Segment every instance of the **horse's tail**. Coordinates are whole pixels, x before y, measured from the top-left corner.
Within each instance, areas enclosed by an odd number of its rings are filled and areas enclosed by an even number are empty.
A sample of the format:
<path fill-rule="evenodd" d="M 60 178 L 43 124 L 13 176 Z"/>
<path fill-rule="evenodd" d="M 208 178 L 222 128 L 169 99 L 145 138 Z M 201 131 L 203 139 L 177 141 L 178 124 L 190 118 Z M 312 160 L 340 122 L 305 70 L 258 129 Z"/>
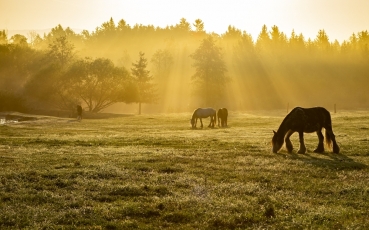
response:
<path fill-rule="evenodd" d="M 332 138 L 330 134 L 331 133 L 327 131 L 327 128 L 325 131 L 325 142 L 328 148 L 331 149 L 332 145 Z"/>
<path fill-rule="evenodd" d="M 331 149 L 332 145 L 332 139 L 335 138 L 331 136 L 332 132 L 332 124 L 331 117 L 330 113 L 326 110 L 325 115 L 326 115 L 325 120 L 325 142 L 327 146 L 327 147 Z"/>
<path fill-rule="evenodd" d="M 217 114 L 215 110 L 214 119 L 214 127 L 216 124 L 217 118 L 216 120 Z"/>

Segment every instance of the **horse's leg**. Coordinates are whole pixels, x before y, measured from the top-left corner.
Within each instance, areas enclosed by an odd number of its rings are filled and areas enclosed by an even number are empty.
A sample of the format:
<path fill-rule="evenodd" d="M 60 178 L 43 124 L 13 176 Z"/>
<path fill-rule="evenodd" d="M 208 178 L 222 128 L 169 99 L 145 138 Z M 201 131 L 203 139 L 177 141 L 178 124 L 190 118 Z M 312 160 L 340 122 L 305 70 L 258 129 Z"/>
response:
<path fill-rule="evenodd" d="M 290 137 L 294 132 L 290 130 L 290 131 L 287 132 L 285 139 L 285 143 L 287 151 L 290 153 L 292 152 L 293 148 L 292 142 L 290 141 Z"/>
<path fill-rule="evenodd" d="M 306 152 L 306 147 L 304 143 L 304 136 L 303 131 L 299 131 L 299 136 L 300 146 L 300 150 L 299 148 L 298 153 L 303 154 Z"/>
<path fill-rule="evenodd" d="M 209 119 L 210 117 L 210 122 L 208 126 L 209 127 L 214 127 L 214 116 L 210 116 Z"/>
<path fill-rule="evenodd" d="M 317 134 L 319 142 L 317 148 L 313 151 L 316 153 L 323 153 L 324 151 L 324 137 L 320 129 L 319 131 L 318 129 Z"/>
<path fill-rule="evenodd" d="M 202 118 L 200 118 L 201 126 L 202 129 L 203 127 Z"/>

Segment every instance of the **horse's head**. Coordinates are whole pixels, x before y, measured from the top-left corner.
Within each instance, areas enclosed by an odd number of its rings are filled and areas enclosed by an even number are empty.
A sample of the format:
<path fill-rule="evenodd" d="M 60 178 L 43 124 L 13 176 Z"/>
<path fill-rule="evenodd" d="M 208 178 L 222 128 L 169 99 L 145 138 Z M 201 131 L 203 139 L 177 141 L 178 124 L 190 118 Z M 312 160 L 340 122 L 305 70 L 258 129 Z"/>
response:
<path fill-rule="evenodd" d="M 190 123 L 193 129 L 195 125 L 195 118 L 191 118 L 193 119 L 190 119 Z"/>
<path fill-rule="evenodd" d="M 284 142 L 284 137 L 276 134 L 278 133 L 273 130 L 274 136 L 273 134 L 272 143 L 272 149 L 273 153 L 277 153 L 282 147 Z"/>

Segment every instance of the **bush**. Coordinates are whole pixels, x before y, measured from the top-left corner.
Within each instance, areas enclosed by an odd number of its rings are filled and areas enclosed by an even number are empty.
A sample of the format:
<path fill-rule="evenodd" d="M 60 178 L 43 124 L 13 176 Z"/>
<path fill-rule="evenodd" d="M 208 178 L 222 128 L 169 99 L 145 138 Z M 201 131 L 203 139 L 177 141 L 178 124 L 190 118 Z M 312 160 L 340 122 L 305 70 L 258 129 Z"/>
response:
<path fill-rule="evenodd" d="M 19 95 L 7 92 L 0 92 L 0 111 L 12 111 L 25 112 L 27 109 L 25 101 L 23 97 Z"/>

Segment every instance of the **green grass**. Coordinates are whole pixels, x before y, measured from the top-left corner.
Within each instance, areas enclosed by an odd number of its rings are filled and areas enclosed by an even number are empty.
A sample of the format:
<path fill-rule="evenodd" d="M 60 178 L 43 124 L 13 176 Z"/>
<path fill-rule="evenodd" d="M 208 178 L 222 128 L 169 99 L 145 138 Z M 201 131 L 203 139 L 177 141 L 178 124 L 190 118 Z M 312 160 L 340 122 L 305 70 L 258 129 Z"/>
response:
<path fill-rule="evenodd" d="M 273 129 L 277 129 L 285 114 L 282 110 L 255 114 L 230 112 L 228 128 L 207 128 L 208 118 L 204 129 L 190 129 L 189 114 L 127 116 L 118 118 L 77 121 L 50 117 L 42 117 L 35 121 L 23 122 L 0 126 L 0 229 L 136 229 L 319 229 L 369 229 L 369 116 L 367 112 L 340 112 L 332 115 L 333 129 L 341 149 L 341 154 L 334 154 L 327 150 L 324 154 L 311 153 L 317 144 L 316 134 L 304 135 L 308 153 L 303 155 L 295 153 L 298 146 L 298 135 L 294 134 L 291 139 L 296 150 L 290 154 L 283 150 L 277 154 L 272 154 L 270 144 Z"/>

